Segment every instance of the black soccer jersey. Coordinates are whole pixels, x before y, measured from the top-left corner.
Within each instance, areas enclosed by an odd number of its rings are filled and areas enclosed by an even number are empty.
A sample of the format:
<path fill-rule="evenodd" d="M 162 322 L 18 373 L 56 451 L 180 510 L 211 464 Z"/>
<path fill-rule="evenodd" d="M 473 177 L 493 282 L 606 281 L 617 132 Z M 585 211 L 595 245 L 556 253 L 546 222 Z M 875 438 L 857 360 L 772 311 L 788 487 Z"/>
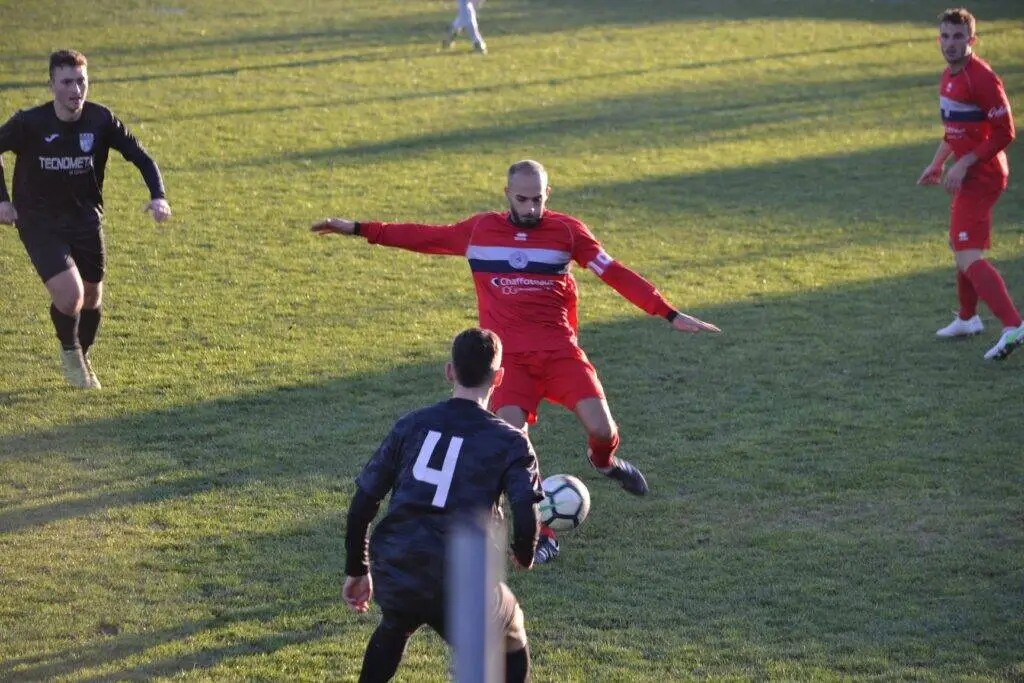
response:
<path fill-rule="evenodd" d="M 33 223 L 39 219 L 95 222 L 102 217 L 103 209 L 102 189 L 109 150 L 114 149 L 139 168 L 148 187 L 152 199 L 164 198 L 163 182 L 156 164 L 122 122 L 104 106 L 89 102 L 84 103 L 81 118 L 72 122 L 61 121 L 57 116 L 52 101 L 33 108 L 17 112 L 0 129 L 0 153 L 11 150 L 17 155 L 13 179 L 13 202 L 19 215 L 19 228 L 22 222 Z M 0 159 L 0 201 L 9 200 Z"/>
<path fill-rule="evenodd" d="M 355 481 L 361 490 L 378 502 L 392 491 L 387 513 L 373 531 L 370 542 L 371 570 L 375 583 L 377 601 L 386 609 L 408 610 L 442 601 L 445 578 L 446 534 L 453 516 L 488 508 L 497 513 L 501 493 L 505 493 L 513 510 L 531 508 L 543 498 L 536 456 L 525 434 L 470 400 L 454 398 L 409 414 L 399 420 Z M 536 541 L 536 511 L 526 538 Z M 532 558 L 532 548 L 527 549 L 527 556 Z M 516 528 L 517 537 L 524 530 Z"/>

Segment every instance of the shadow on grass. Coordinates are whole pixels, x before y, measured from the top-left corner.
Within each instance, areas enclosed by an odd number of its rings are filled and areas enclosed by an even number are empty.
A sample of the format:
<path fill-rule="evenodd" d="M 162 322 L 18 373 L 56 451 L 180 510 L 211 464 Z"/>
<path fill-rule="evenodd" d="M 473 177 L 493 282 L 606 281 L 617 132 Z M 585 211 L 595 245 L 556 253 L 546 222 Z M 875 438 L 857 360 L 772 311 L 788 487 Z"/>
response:
<path fill-rule="evenodd" d="M 777 657 L 774 642 L 818 648 L 827 662 L 885 650 L 893 667 L 969 666 L 971 671 L 1000 671 L 1018 658 L 1022 600 L 1015 568 L 1021 560 L 1022 539 L 1015 499 L 1024 476 L 1019 457 L 1019 402 L 992 398 L 1024 392 L 1023 357 L 996 364 L 980 360 L 990 337 L 943 345 L 931 337 L 954 298 L 952 273 L 944 269 L 690 311 L 724 328 L 723 336 L 694 338 L 674 333 L 663 322 L 631 315 L 619 322 L 583 326 L 583 343 L 599 369 L 624 434 L 623 453 L 648 470 L 653 489 L 648 502 L 606 496 L 607 482 L 594 482 L 602 505 L 588 528 L 599 535 L 609 522 L 680 513 L 697 500 L 719 512 L 734 506 L 756 510 L 730 530 L 731 518 L 636 544 L 610 533 L 591 550 L 602 561 L 566 566 L 577 592 L 634 568 L 661 609 L 637 601 L 633 589 L 583 596 L 604 606 L 584 623 L 598 629 L 633 623 L 669 627 L 701 606 L 682 637 L 735 632 Z M 130 453 L 107 477 L 109 483 L 81 500 L 4 512 L 2 529 L 29 537 L 35 527 L 75 518 L 100 518 L 113 507 L 131 508 L 260 482 L 281 490 L 302 481 L 350 492 L 352 479 L 397 415 L 444 396 L 439 358 L 376 376 L 368 375 L 1 438 L 4 464 L 66 452 Z M 38 679 L 80 674 L 94 681 L 176 674 L 335 636 L 345 627 L 323 605 L 334 598 L 343 531 L 339 512 L 283 532 L 231 534 L 213 550 L 177 543 L 153 547 L 145 561 L 188 574 L 201 587 L 181 600 L 205 604 L 218 616 L 149 633 L 124 633 L 40 657 L 15 658 L 0 665 L 0 677 Z M 578 470 L 583 441 L 578 426 L 554 432 L 543 425 L 554 408 L 546 406 L 534 436 L 545 472 Z M 198 637 L 246 620 L 262 622 L 274 635 L 219 634 L 212 648 Z M 144 665 L 118 664 L 114 673 L 90 673 L 166 645 L 185 649 L 187 653 L 155 657 Z M 528 602 L 558 601 L 559 579 L 532 582 Z M 999 263 L 1012 291 L 1024 292 L 1024 258 Z M 247 588 L 222 593 L 218 577 L 227 569 L 246 577 Z M 929 514 L 929 533 L 949 540 L 920 543 L 919 511 Z M 847 525 L 857 526 L 862 554 L 840 552 L 850 541 Z M 936 649 L 955 642 L 972 642 L 969 663 L 964 653 Z M 813 528 L 822 547 L 804 547 L 815 514 L 826 518 Z M 537 620 L 572 621 L 577 605 Z M 937 595 L 952 595 L 961 618 L 952 618 Z M 812 593 L 821 582 L 845 586 L 844 592 Z M 280 626 L 291 618 L 317 622 L 304 628 Z M 296 591 L 305 601 L 291 604 L 281 596 Z M 687 545 L 694 532 L 710 540 Z M 687 576 L 685 590 L 671 577 Z M 766 627 L 774 640 L 761 643 Z"/>

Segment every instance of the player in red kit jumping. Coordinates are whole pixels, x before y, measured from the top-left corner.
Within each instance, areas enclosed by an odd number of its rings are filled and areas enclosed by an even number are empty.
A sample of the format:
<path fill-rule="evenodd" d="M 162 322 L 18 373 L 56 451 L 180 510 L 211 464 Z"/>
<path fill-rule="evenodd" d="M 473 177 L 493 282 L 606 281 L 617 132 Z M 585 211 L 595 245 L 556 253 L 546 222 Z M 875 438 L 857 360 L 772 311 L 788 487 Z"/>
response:
<path fill-rule="evenodd" d="M 1024 327 L 1021 316 L 1010 297 L 1002 277 L 993 265 L 984 258 L 984 250 L 990 248 L 992 209 L 1007 185 L 1008 163 L 1004 150 L 1016 137 L 1009 103 L 1001 81 L 988 64 L 972 53 L 972 47 L 976 41 L 974 16 L 965 9 L 949 9 L 939 16 L 939 45 L 948 64 L 940 83 L 940 110 L 945 132 L 933 159 L 917 181 L 919 185 L 942 184 L 951 196 L 949 239 L 957 270 L 958 314 L 951 324 L 937 331 L 937 337 L 948 338 L 979 334 L 984 328 L 976 310 L 980 298 L 1002 323 L 1003 330 L 998 342 L 985 354 L 984 359 L 1004 359 L 1024 342 Z M 956 161 L 943 176 L 945 162 L 953 154 Z"/>
<path fill-rule="evenodd" d="M 468 259 L 475 283 L 480 326 L 498 333 L 504 347 L 505 379 L 492 396 L 491 406 L 499 416 L 522 430 L 536 421 L 538 406 L 543 398 L 574 411 L 588 434 L 588 456 L 593 466 L 634 495 L 643 496 L 649 490 L 643 474 L 632 464 L 614 455 L 619 445 L 619 433 L 595 370 L 577 342 L 577 285 L 570 271 L 571 261 L 588 268 L 630 302 L 651 315 L 665 317 L 676 329 L 687 332 L 720 332 L 717 327 L 675 310 L 647 280 L 610 257 L 587 227 L 576 218 L 545 209 L 550 190 L 546 169 L 536 161 L 524 160 L 510 166 L 506 190 L 509 211 L 480 213 L 453 225 L 365 222 L 330 217 L 314 224 L 312 230 L 320 234 L 360 235 L 371 243 L 431 254 L 464 256 Z M 551 561 L 560 551 L 551 529 L 544 529 L 535 560 L 540 563 Z"/>

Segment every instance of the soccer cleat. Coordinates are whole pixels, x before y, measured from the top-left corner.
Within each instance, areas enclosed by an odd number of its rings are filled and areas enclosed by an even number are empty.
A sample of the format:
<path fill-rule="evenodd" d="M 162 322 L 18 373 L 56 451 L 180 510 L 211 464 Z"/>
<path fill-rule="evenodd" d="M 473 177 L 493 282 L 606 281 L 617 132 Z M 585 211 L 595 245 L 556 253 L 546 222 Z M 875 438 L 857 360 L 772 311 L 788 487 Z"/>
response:
<path fill-rule="evenodd" d="M 473 44 L 473 52 L 485 55 L 487 54 L 487 49 L 486 45 L 482 42 L 478 42 Z"/>
<path fill-rule="evenodd" d="M 84 364 L 88 381 L 90 385 L 88 388 L 97 389 L 101 389 L 102 387 L 92 366 L 89 358 L 88 353 L 84 353 L 83 356 Z"/>
<path fill-rule="evenodd" d="M 461 29 L 450 29 L 446 37 L 442 40 L 441 44 L 443 49 L 450 49 L 454 44 L 458 36 L 461 32 Z"/>
<path fill-rule="evenodd" d="M 1012 352 L 1024 344 L 1024 324 L 1017 327 L 1013 327 L 1005 328 L 999 340 L 983 357 L 987 360 L 1003 360 L 1009 356 Z"/>
<path fill-rule="evenodd" d="M 638 496 L 642 496 L 648 494 L 649 488 L 643 475 L 637 468 L 627 461 L 617 458 L 612 458 L 612 467 L 606 468 L 598 468 L 603 474 L 619 482 L 623 489 L 632 494 Z"/>
<path fill-rule="evenodd" d="M 971 318 L 966 320 L 962 319 L 958 316 L 948 325 L 936 331 L 936 336 L 942 338 L 949 338 L 976 335 L 983 331 L 984 326 L 979 316 L 976 315 Z"/>
<path fill-rule="evenodd" d="M 85 360 L 80 348 L 70 349 L 65 349 L 61 348 L 61 359 L 62 371 L 65 378 L 71 385 L 77 388 L 86 389 L 93 388 L 89 375 Z"/>
<path fill-rule="evenodd" d="M 536 548 L 534 561 L 535 565 L 545 564 L 554 560 L 559 555 L 560 551 L 558 542 L 555 538 L 542 534 L 539 539 Z"/>

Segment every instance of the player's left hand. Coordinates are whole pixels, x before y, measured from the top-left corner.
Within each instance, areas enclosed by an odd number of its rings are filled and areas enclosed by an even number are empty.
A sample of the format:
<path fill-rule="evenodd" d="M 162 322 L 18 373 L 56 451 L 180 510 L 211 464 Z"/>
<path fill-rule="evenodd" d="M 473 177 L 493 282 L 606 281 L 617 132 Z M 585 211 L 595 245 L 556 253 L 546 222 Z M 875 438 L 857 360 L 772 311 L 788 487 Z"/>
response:
<path fill-rule="evenodd" d="M 168 220 L 172 214 L 169 204 L 165 199 L 152 199 L 144 208 L 144 212 L 151 212 L 155 221 L 159 223 Z"/>
<path fill-rule="evenodd" d="M 950 194 L 955 194 L 960 188 L 966 176 L 969 167 L 969 163 L 965 163 L 963 158 L 953 165 L 946 174 L 944 185 L 946 191 Z"/>
<path fill-rule="evenodd" d="M 678 312 L 677 316 L 672 320 L 672 324 L 675 329 L 692 333 L 697 333 L 703 331 L 717 333 L 721 332 L 720 328 L 710 323 L 701 320 L 681 312 Z"/>
<path fill-rule="evenodd" d="M 364 613 L 368 611 L 370 602 L 373 595 L 373 587 L 371 575 L 367 574 L 363 576 L 346 576 L 342 592 L 342 596 L 351 609 L 357 613 Z"/>

